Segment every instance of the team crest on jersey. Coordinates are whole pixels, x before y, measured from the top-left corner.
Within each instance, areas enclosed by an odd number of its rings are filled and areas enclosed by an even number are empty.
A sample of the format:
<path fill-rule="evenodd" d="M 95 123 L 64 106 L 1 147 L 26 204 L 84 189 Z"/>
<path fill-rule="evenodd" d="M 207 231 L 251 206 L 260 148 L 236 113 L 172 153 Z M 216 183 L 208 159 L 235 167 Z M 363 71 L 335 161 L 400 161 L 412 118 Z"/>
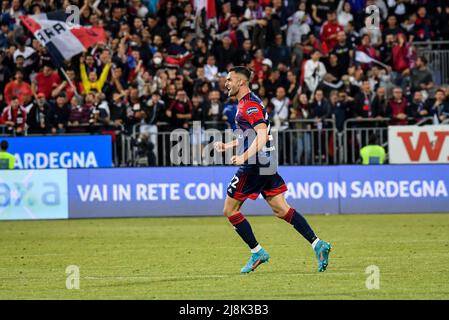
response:
<path fill-rule="evenodd" d="M 247 115 L 250 115 L 254 113 L 256 113 L 260 110 L 256 107 L 251 107 L 246 110 Z"/>

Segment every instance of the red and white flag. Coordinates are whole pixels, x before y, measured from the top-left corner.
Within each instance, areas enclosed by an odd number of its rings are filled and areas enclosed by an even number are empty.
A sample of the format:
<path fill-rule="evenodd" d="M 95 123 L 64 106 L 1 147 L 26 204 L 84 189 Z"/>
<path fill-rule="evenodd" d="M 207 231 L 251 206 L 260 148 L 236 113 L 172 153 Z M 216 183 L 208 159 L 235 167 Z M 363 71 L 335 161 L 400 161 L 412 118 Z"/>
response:
<path fill-rule="evenodd" d="M 100 27 L 89 27 L 67 23 L 67 16 L 64 11 L 56 11 L 50 13 L 26 16 L 21 16 L 20 19 L 23 24 L 34 36 L 42 45 L 46 46 L 54 64 L 58 67 L 62 66 L 63 62 L 84 51 L 96 43 L 106 42 L 106 35 L 104 29 Z"/>
<path fill-rule="evenodd" d="M 201 14 L 201 12 L 204 8 L 206 11 L 206 20 L 212 20 L 217 18 L 216 4 L 215 0 L 194 0 L 194 8 L 196 11 L 196 15 Z"/>

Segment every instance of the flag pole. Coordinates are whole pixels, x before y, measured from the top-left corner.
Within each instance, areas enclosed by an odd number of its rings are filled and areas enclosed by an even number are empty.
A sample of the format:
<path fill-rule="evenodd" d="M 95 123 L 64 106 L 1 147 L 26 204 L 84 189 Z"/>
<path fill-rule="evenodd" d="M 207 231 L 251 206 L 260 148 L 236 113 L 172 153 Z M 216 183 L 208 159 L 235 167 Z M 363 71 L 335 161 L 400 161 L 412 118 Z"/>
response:
<path fill-rule="evenodd" d="M 74 91 L 76 96 L 79 96 L 79 92 L 78 94 L 76 87 L 75 86 L 68 76 L 64 68 L 62 67 L 59 68 L 61 72 L 62 72 L 69 84 L 72 88 Z"/>
<path fill-rule="evenodd" d="M 375 59 L 372 59 L 374 63 L 376 63 L 380 65 L 386 69 L 388 70 L 389 66 Z"/>

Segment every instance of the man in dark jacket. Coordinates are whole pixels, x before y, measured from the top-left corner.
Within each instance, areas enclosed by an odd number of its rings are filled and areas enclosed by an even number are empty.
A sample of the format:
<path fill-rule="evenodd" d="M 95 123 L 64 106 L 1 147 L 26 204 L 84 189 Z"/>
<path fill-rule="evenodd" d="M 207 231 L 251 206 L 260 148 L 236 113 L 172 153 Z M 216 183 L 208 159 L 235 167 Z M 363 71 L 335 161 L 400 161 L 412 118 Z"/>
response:
<path fill-rule="evenodd" d="M 60 94 L 56 99 L 56 102 L 51 105 L 49 113 L 49 124 L 51 129 L 51 133 L 55 134 L 58 133 L 62 133 L 66 132 L 68 122 L 70 113 L 70 107 L 66 102 L 66 98 L 64 94 Z"/>
<path fill-rule="evenodd" d="M 27 119 L 28 129 L 28 134 L 45 134 L 49 132 L 48 113 L 50 108 L 45 98 L 45 94 L 39 93 L 36 101 L 31 108 L 28 113 Z"/>

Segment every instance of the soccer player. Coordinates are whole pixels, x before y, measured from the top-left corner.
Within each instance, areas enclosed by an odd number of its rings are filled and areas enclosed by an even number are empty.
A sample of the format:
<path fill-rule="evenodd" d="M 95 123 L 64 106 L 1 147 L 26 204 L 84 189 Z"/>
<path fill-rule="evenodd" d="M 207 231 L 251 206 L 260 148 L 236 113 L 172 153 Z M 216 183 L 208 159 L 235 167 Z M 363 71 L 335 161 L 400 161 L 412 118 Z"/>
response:
<path fill-rule="evenodd" d="M 331 248 L 330 244 L 318 238 L 303 216 L 294 209 L 289 206 L 283 194 L 287 189 L 283 179 L 275 170 L 270 171 L 273 160 L 270 151 L 274 147 L 270 147 L 271 141 L 270 126 L 267 113 L 260 98 L 249 89 L 249 84 L 251 72 L 247 67 L 235 66 L 227 75 L 226 86 L 229 96 L 235 96 L 238 100 L 238 110 L 236 116 L 236 124 L 243 134 L 237 134 L 238 138 L 228 143 L 216 142 L 214 146 L 218 153 L 237 146 L 243 147 L 243 154 L 231 157 L 231 162 L 240 167 L 228 186 L 227 195 L 224 206 L 224 213 L 239 235 L 251 250 L 251 257 L 245 266 L 241 269 L 241 273 L 248 273 L 255 270 L 258 266 L 269 260 L 270 256 L 267 251 L 263 249 L 256 239 L 250 224 L 240 211 L 241 207 L 246 199 L 256 200 L 260 192 L 277 217 L 283 219 L 289 223 L 313 246 L 318 262 L 318 272 L 324 272 L 328 265 L 328 259 Z M 251 136 L 247 133 L 253 129 L 254 134 L 253 142 L 243 138 Z"/>

